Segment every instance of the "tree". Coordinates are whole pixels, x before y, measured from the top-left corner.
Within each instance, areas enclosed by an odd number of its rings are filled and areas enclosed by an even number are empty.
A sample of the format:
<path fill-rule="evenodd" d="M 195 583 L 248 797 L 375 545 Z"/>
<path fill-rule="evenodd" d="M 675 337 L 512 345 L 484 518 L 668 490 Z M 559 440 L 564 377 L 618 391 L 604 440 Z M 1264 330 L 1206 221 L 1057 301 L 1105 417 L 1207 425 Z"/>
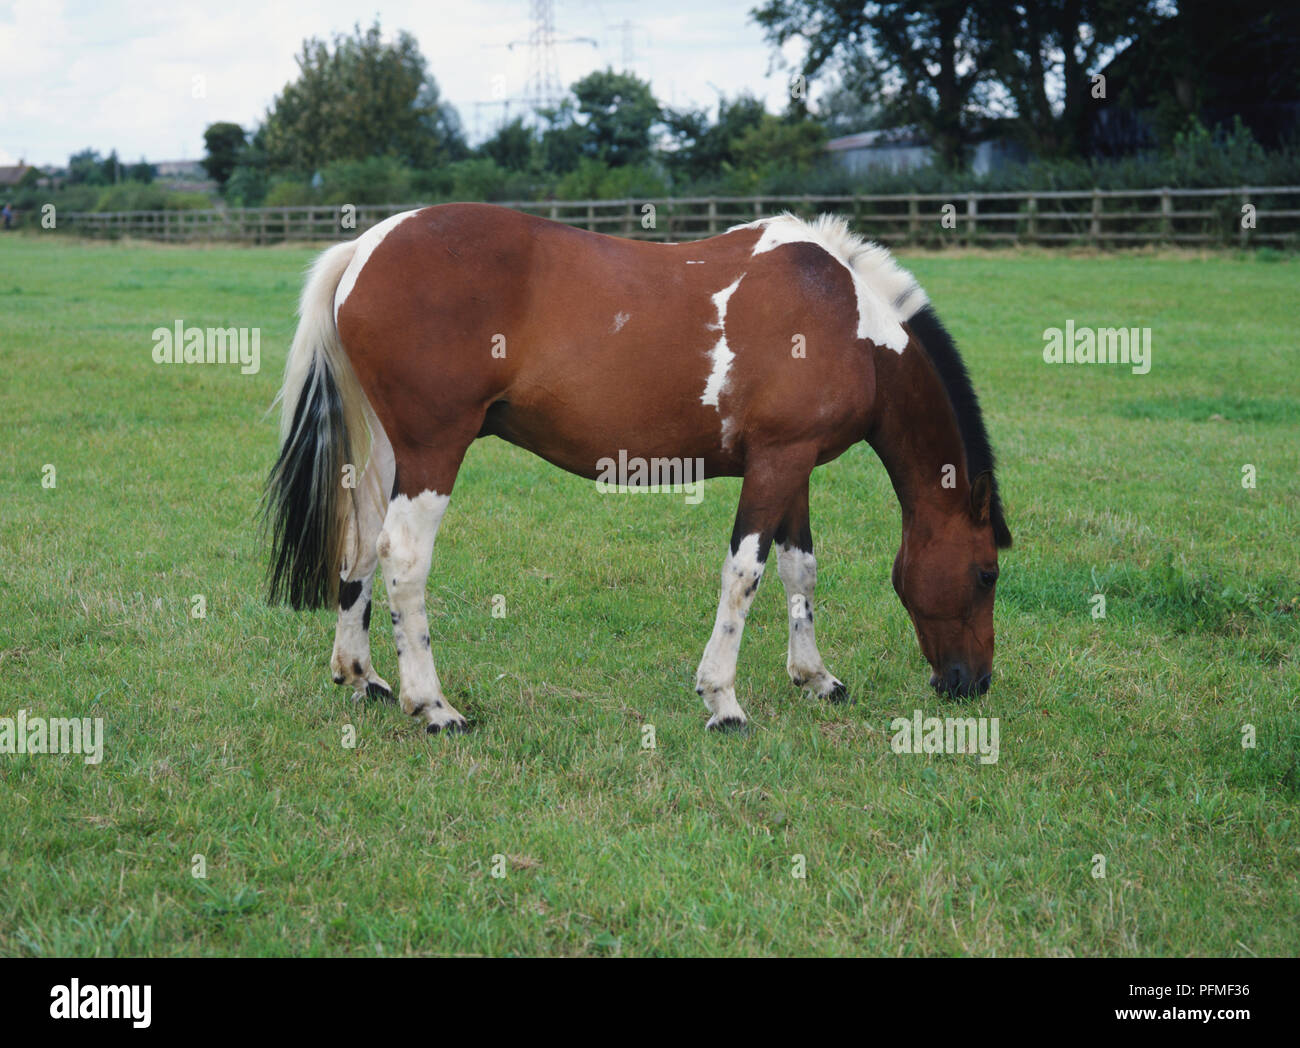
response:
<path fill-rule="evenodd" d="M 270 179 L 265 144 L 265 134 L 263 128 L 259 127 L 252 132 L 244 149 L 239 154 L 237 163 L 224 186 L 224 196 L 229 204 L 246 207 L 258 206 L 263 203 L 270 187 Z"/>
<path fill-rule="evenodd" d="M 774 44 L 802 38 L 807 48 L 801 72 L 812 79 L 831 64 L 839 64 L 848 83 L 881 108 L 885 120 L 915 126 L 928 135 L 942 163 L 953 167 L 962 162 L 990 117 L 1007 116 L 1028 145 L 1048 154 L 1077 154 L 1086 141 L 1090 77 L 1104 57 L 1133 34 L 1157 23 L 1168 6 L 1158 0 L 1044 0 L 1021 4 L 990 0 L 919 0 L 873 3 L 857 0 L 768 0 L 752 14 Z"/>
<path fill-rule="evenodd" d="M 865 98 L 862 91 L 849 83 L 843 82 L 821 97 L 816 114 L 831 137 L 854 134 L 884 127 L 881 108 Z"/>
<path fill-rule="evenodd" d="M 534 165 L 537 147 L 536 137 L 532 129 L 526 125 L 522 117 L 517 117 L 498 128 L 494 135 L 482 144 L 480 151 L 505 170 L 523 172 L 531 170 Z"/>
<path fill-rule="evenodd" d="M 810 119 L 779 118 L 765 113 L 758 124 L 748 129 L 735 143 L 733 148 L 740 166 L 749 171 L 764 173 L 778 170 L 807 171 L 822 154 L 827 137 L 825 129 L 820 123 Z"/>
<path fill-rule="evenodd" d="M 670 148 L 665 152 L 664 159 L 676 178 L 690 181 L 717 175 L 733 169 L 738 163 L 736 144 L 748 131 L 759 126 L 767 115 L 763 102 L 749 94 L 742 94 L 733 100 L 719 99 L 717 121 L 710 123 L 708 113 L 701 109 L 665 110 L 662 119 L 668 133 Z"/>
<path fill-rule="evenodd" d="M 206 155 L 202 163 L 209 177 L 216 181 L 219 190 L 224 191 L 242 153 L 247 145 L 247 134 L 240 125 L 228 122 L 219 122 L 211 125 L 204 132 Z"/>
<path fill-rule="evenodd" d="M 67 181 L 69 185 L 103 186 L 109 181 L 104 174 L 104 160 L 97 151 L 89 148 L 70 156 L 68 166 L 68 177 Z"/>
<path fill-rule="evenodd" d="M 540 157 L 543 170 L 558 174 L 565 174 L 574 170 L 583 158 L 586 137 L 584 128 L 576 121 L 573 99 L 565 97 L 556 107 L 538 110 L 538 115 L 544 123 L 539 145 Z"/>
<path fill-rule="evenodd" d="M 957 0 L 920 0 L 916 2 L 864 3 L 859 0 L 769 0 L 752 14 L 771 41 L 781 46 L 799 36 L 808 47 L 801 73 L 811 80 L 834 60 L 841 60 L 866 98 L 875 99 L 892 121 L 917 126 L 928 134 L 942 164 L 958 167 L 977 136 L 975 99 L 979 86 L 988 79 L 987 56 L 990 42 L 982 35 L 974 4 Z"/>
<path fill-rule="evenodd" d="M 1092 76 L 1115 46 L 1152 29 L 1163 17 L 1161 4 L 1112 0 L 1043 0 L 1024 4 L 989 4 L 982 17 L 990 39 L 988 59 L 994 80 L 1012 102 L 1009 111 L 1021 140 L 1036 154 L 1047 156 L 1076 156 L 1085 151 L 1094 104 Z M 1051 87 L 1059 85 L 1054 99 Z"/>
<path fill-rule="evenodd" d="M 102 172 L 102 184 L 111 185 L 121 181 L 121 164 L 115 148 L 102 162 L 101 166 Z"/>
<path fill-rule="evenodd" d="M 298 57 L 299 75 L 274 101 L 264 125 L 267 160 L 272 170 L 312 172 L 335 160 L 360 160 L 374 156 L 389 156 L 411 166 L 426 167 L 464 150 L 454 112 L 440 100 L 439 91 L 413 36 L 401 31 L 392 43 L 384 43 L 378 22 L 363 32 L 358 25 L 351 36 L 335 36 L 332 46 L 316 38 L 306 40 Z"/>
<path fill-rule="evenodd" d="M 649 83 L 629 73 L 616 73 L 609 69 L 590 73 L 572 86 L 582 129 L 582 148 L 584 153 L 613 167 L 640 163 L 648 159 L 651 148 L 651 130 L 660 117 L 660 108 L 651 91 Z"/>

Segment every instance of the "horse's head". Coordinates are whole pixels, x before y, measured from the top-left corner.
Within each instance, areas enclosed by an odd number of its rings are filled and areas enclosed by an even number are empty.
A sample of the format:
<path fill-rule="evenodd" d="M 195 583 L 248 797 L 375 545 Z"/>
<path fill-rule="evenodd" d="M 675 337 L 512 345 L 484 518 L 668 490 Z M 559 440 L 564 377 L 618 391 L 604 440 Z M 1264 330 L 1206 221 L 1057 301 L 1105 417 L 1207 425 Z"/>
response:
<path fill-rule="evenodd" d="M 892 574 L 893 585 L 912 620 L 924 655 L 932 668 L 931 685 L 940 692 L 961 696 L 987 692 L 991 678 L 994 647 L 993 605 L 998 569 L 998 547 L 1010 545 L 1010 536 L 1000 514 L 992 473 L 981 473 L 970 486 L 970 498 L 950 512 L 916 512 L 907 523 Z"/>

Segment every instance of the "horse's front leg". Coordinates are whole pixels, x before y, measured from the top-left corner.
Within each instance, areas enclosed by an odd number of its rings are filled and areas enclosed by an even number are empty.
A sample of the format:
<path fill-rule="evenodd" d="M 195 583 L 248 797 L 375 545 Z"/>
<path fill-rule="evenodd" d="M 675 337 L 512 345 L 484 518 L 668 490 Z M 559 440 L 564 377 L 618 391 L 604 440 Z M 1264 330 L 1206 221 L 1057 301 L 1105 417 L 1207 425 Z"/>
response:
<path fill-rule="evenodd" d="M 778 571 L 786 593 L 789 622 L 787 672 L 796 687 L 809 689 L 819 697 L 835 702 L 848 701 L 848 691 L 844 684 L 828 671 L 817 648 L 814 623 L 814 593 L 817 577 L 817 562 L 812 547 L 807 484 L 777 531 L 776 540 L 779 546 Z"/>
<path fill-rule="evenodd" d="M 736 665 L 745 622 L 764 572 L 765 562 L 775 534 L 801 487 L 805 490 L 810 466 L 803 463 L 804 456 L 787 453 L 779 459 L 755 460 L 745 474 L 729 551 L 722 568 L 720 596 L 714 628 L 696 675 L 696 692 L 702 697 L 711 714 L 706 726 L 711 729 L 741 728 L 748 720 L 735 695 Z"/>

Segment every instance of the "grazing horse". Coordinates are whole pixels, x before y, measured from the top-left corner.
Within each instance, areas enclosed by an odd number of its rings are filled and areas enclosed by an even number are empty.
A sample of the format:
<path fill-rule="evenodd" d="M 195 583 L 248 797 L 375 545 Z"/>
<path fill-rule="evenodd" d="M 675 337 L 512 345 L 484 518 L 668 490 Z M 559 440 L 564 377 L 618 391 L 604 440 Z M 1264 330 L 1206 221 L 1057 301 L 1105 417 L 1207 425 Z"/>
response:
<path fill-rule="evenodd" d="M 891 577 L 940 691 L 964 696 L 988 689 L 994 648 L 993 604 L 999 549 L 1010 544 L 978 402 L 960 358 L 917 283 L 883 248 L 863 241 L 835 216 L 806 222 L 790 215 L 756 221 L 707 240 L 672 245 L 624 240 L 488 205 L 448 204 L 399 214 L 319 256 L 307 280 L 283 384 L 280 452 L 265 493 L 271 536 L 270 598 L 299 608 L 338 607 L 332 675 L 361 694 L 392 695 L 371 664 L 368 635 L 373 573 L 379 564 L 387 587 L 399 665 L 401 708 L 434 731 L 464 729 L 466 722 L 444 697 L 432 656 L 424 593 L 434 545 L 464 454 L 476 437 L 498 436 L 580 476 L 595 479 L 606 461 L 624 456 L 702 461 L 705 475 L 743 477 L 715 622 L 695 680 L 714 729 L 746 724 L 733 687 L 743 626 L 774 542 L 789 611 L 788 673 L 796 686 L 837 702 L 848 694 L 819 655 L 812 622 L 816 563 L 809 520 L 809 473 L 863 439 L 873 446 L 889 473 L 902 508 L 903 536 Z"/>

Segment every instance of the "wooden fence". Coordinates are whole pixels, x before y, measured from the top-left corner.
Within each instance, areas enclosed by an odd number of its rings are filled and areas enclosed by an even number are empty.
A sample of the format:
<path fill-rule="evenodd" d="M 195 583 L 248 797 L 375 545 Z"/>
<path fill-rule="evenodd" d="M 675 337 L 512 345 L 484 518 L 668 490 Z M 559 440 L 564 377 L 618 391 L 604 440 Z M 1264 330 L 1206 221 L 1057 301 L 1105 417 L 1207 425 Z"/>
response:
<path fill-rule="evenodd" d="M 788 209 L 805 216 L 828 210 L 848 216 L 854 229 L 880 242 L 922 244 L 1087 244 L 1101 246 L 1154 243 L 1248 246 L 1258 243 L 1300 248 L 1300 187 L 1237 187 L 1217 189 L 1180 189 L 994 192 L 955 194 L 837 195 L 672 198 L 659 200 L 513 201 L 502 205 L 591 230 L 640 239 L 671 241 L 696 239 L 725 231 L 728 227 Z M 223 241 L 260 244 L 347 239 L 392 215 L 420 204 L 343 207 L 307 206 L 170 211 L 78 212 L 58 215 L 58 229 L 90 237 L 131 237 L 172 242 Z"/>

